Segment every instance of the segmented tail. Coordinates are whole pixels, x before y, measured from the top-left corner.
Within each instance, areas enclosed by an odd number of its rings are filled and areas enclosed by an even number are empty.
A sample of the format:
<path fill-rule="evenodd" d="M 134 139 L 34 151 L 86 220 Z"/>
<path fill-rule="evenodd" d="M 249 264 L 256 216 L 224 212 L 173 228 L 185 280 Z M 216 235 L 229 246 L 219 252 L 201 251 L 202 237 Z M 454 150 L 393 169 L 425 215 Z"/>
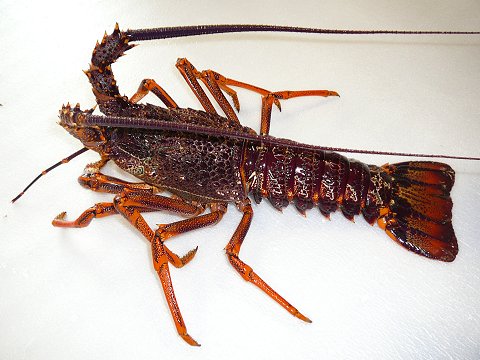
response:
<path fill-rule="evenodd" d="M 134 45 L 129 44 L 129 38 L 125 33 L 120 31 L 117 23 L 112 34 L 109 35 L 105 34 L 101 42 L 97 43 L 93 51 L 90 67 L 85 73 L 89 79 L 93 89 L 94 94 L 97 98 L 97 102 L 101 107 L 103 103 L 114 99 L 119 101 L 126 100 L 120 95 L 111 67 L 114 62 L 128 50 L 132 48 Z M 104 113 L 108 114 L 108 111 Z"/>
<path fill-rule="evenodd" d="M 443 163 L 415 161 L 392 164 L 387 164 L 379 168 L 390 189 L 389 201 L 380 209 L 378 221 L 379 226 L 384 229 L 391 238 L 413 252 L 431 258 L 449 262 L 454 260 L 458 252 L 458 247 L 452 224 L 452 201 L 450 197 L 450 191 L 454 183 L 455 173 L 451 167 Z"/>

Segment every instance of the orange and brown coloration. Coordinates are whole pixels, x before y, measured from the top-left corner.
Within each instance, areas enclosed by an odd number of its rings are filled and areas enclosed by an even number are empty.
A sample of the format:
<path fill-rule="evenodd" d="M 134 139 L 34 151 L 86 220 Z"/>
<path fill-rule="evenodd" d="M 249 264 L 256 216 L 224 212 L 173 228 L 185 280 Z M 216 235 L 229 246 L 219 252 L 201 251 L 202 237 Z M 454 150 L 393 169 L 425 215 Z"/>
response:
<path fill-rule="evenodd" d="M 391 189 L 392 199 L 386 213 L 379 218 L 378 225 L 385 230 L 390 237 L 404 246 L 408 249 L 428 257 L 445 261 L 453 261 L 458 251 L 458 247 L 452 224 L 452 201 L 449 195 L 454 182 L 454 171 L 447 165 L 441 163 L 427 162 L 411 162 L 398 164 L 386 165 L 382 167 L 393 180 Z"/>
<path fill-rule="evenodd" d="M 458 251 L 451 220 L 452 201 L 449 194 L 454 182 L 454 171 L 447 165 L 434 162 L 408 162 L 378 167 L 362 163 L 323 149 L 268 136 L 272 105 L 280 106 L 280 100 L 301 96 L 337 96 L 337 92 L 325 90 L 287 91 L 273 92 L 225 77 L 211 70 L 198 72 L 186 58 L 177 61 L 177 67 L 206 111 L 180 108 L 161 86 L 151 79 L 142 81 L 137 92 L 130 98 L 120 95 L 110 66 L 133 45 L 129 44 L 132 32 L 121 32 L 118 27 L 94 47 L 90 68 L 86 71 L 100 110 L 106 115 L 107 125 L 95 121 L 90 111 L 81 111 L 78 105 L 73 109 L 68 105 L 60 110 L 60 125 L 82 142 L 85 147 L 100 153 L 101 161 L 87 166 L 79 181 L 81 185 L 91 190 L 116 194 L 112 202 L 95 204 L 74 221 L 67 221 L 63 212 L 53 220 L 53 225 L 60 227 L 85 227 L 94 219 L 118 213 L 128 220 L 151 244 L 153 263 L 159 277 L 178 333 L 189 345 L 199 345 L 188 333 L 175 297 L 168 263 L 176 267 L 183 267 L 195 256 L 196 248 L 181 258 L 168 249 L 166 240 L 180 234 L 217 223 L 227 210 L 227 203 L 234 203 L 244 215 L 225 249 L 229 262 L 243 278 L 257 286 L 294 316 L 306 322 L 310 321 L 259 277 L 238 255 L 253 218 L 249 195 L 259 204 L 266 197 L 275 208 L 281 209 L 293 202 L 301 214 L 316 206 L 326 218 L 339 208 L 348 220 L 361 213 L 370 224 L 377 222 L 391 238 L 413 252 L 427 257 L 444 261 L 453 261 Z M 223 92 L 232 97 L 236 110 L 240 106 L 235 92 L 230 85 L 258 92 L 262 97 L 261 137 L 256 136 L 252 129 L 242 126 Z M 162 224 L 154 231 L 142 216 L 142 212 L 165 211 L 177 213 L 188 218 L 169 224 Z M 131 183 L 102 174 L 100 169 L 110 160 L 143 182 Z M 150 90 L 165 104 L 167 108 L 138 103 Z M 203 82 L 227 116 L 219 116 L 198 81 Z M 184 125 L 185 132 L 155 128 L 156 121 Z M 200 125 L 209 130 L 209 134 L 189 132 L 188 128 Z M 169 197 L 158 195 L 163 189 L 175 194 Z"/>

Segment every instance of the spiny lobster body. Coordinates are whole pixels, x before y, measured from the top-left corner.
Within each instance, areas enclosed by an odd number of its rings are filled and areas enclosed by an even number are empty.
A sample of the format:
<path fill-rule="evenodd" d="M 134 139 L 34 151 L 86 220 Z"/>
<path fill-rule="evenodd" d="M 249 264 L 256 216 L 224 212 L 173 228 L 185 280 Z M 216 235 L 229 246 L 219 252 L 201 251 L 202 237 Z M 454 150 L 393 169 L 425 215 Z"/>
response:
<path fill-rule="evenodd" d="M 84 227 L 94 218 L 120 213 L 151 242 L 154 266 L 159 275 L 178 333 L 191 345 L 199 345 L 188 335 L 175 298 L 168 268 L 169 263 L 177 267 L 186 265 L 195 255 L 196 249 L 181 257 L 171 252 L 163 242 L 170 237 L 218 222 L 226 211 L 228 203 L 234 203 L 243 214 L 242 220 L 225 249 L 229 261 L 244 279 L 256 285 L 293 315 L 305 321 L 310 321 L 264 282 L 238 255 L 253 216 L 249 195 L 258 203 L 265 197 L 279 210 L 293 202 L 301 214 L 315 206 L 326 217 L 338 209 L 350 220 L 361 213 L 370 224 L 378 223 L 392 239 L 410 250 L 427 257 L 444 261 L 453 261 L 458 251 L 457 243 L 452 225 L 452 203 L 450 192 L 454 182 L 454 172 L 448 165 L 436 162 L 414 161 L 380 166 L 369 165 L 317 147 L 268 136 L 271 109 L 273 104 L 279 106 L 279 100 L 297 96 L 332 96 L 338 93 L 324 90 L 270 92 L 260 88 L 224 77 L 210 70 L 200 73 L 184 58 L 177 66 L 206 111 L 180 108 L 154 80 L 145 79 L 132 99 L 120 95 L 110 65 L 127 50 L 133 47 L 129 43 L 132 32 L 122 32 L 117 28 L 96 45 L 87 75 L 92 85 L 99 109 L 109 118 L 102 124 L 91 119 L 91 112 L 65 106 L 60 112 L 60 124 L 88 148 L 98 152 L 102 160 L 88 166 L 79 180 L 82 185 L 92 190 L 117 194 L 112 203 L 100 203 L 87 210 L 76 221 L 65 221 L 63 212 L 52 222 L 57 227 Z M 262 136 L 257 136 L 252 129 L 242 126 L 221 91 L 229 93 L 238 111 L 238 99 L 229 85 L 242 87 L 262 94 Z M 141 212 L 167 210 L 190 217 L 185 220 L 160 226 L 155 232 L 143 219 Z M 101 174 L 100 169 L 109 159 L 144 182 L 130 183 Z M 202 80 L 228 117 L 219 116 L 196 80 Z M 166 104 L 167 108 L 138 102 L 150 90 Z M 183 125 L 184 132 L 155 127 L 155 121 Z M 210 131 L 203 133 L 186 131 L 197 124 Z M 165 188 L 176 196 L 168 198 L 157 193 Z M 211 213 L 201 215 L 208 206 Z"/>
<path fill-rule="evenodd" d="M 306 149 L 270 144 L 268 140 L 261 143 L 230 138 L 136 129 L 114 129 L 112 135 L 109 156 L 119 167 L 146 182 L 171 191 L 186 198 L 199 201 L 239 202 L 245 200 L 250 193 L 258 204 L 265 197 L 279 211 L 293 202 L 302 215 L 307 210 L 318 207 L 321 213 L 326 216 L 340 208 L 345 217 L 351 220 L 360 213 L 371 224 L 380 219 L 385 223 L 387 232 L 397 234 L 394 238 L 408 248 L 429 257 L 435 257 L 445 261 L 452 261 L 458 251 L 451 222 L 451 210 L 452 204 L 449 193 L 454 181 L 454 172 L 448 165 L 434 162 L 407 162 L 379 167 L 362 163 L 333 152 Z M 436 237 L 451 244 L 444 252 L 424 252 L 423 246 Z"/>

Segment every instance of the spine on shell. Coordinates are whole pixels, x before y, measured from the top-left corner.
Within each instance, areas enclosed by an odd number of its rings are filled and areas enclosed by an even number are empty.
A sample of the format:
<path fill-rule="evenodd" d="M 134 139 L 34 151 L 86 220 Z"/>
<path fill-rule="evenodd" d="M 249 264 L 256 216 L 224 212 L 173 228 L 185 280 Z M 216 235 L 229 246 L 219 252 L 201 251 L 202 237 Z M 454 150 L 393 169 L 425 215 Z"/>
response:
<path fill-rule="evenodd" d="M 129 44 L 129 39 L 126 33 L 120 31 L 117 23 L 112 34 L 109 35 L 105 34 L 101 42 L 97 42 L 93 52 L 89 69 L 84 71 L 89 79 L 94 94 L 100 107 L 105 103 L 114 100 L 120 102 L 128 100 L 120 95 L 111 67 L 112 64 L 128 50 L 132 48 L 134 45 Z M 107 108 L 105 114 L 109 115 Z"/>

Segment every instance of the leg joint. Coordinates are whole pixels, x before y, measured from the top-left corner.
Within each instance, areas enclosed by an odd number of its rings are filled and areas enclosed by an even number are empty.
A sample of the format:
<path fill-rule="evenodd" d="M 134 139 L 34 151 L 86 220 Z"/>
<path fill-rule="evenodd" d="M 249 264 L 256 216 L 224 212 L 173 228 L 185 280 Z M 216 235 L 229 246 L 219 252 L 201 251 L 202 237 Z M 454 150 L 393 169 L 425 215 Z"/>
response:
<path fill-rule="evenodd" d="M 239 259 L 237 255 L 232 253 L 227 250 L 227 254 L 229 261 L 235 270 L 241 275 L 243 279 L 250 282 L 252 281 L 251 276 L 251 275 L 253 271 L 251 267 Z"/>

